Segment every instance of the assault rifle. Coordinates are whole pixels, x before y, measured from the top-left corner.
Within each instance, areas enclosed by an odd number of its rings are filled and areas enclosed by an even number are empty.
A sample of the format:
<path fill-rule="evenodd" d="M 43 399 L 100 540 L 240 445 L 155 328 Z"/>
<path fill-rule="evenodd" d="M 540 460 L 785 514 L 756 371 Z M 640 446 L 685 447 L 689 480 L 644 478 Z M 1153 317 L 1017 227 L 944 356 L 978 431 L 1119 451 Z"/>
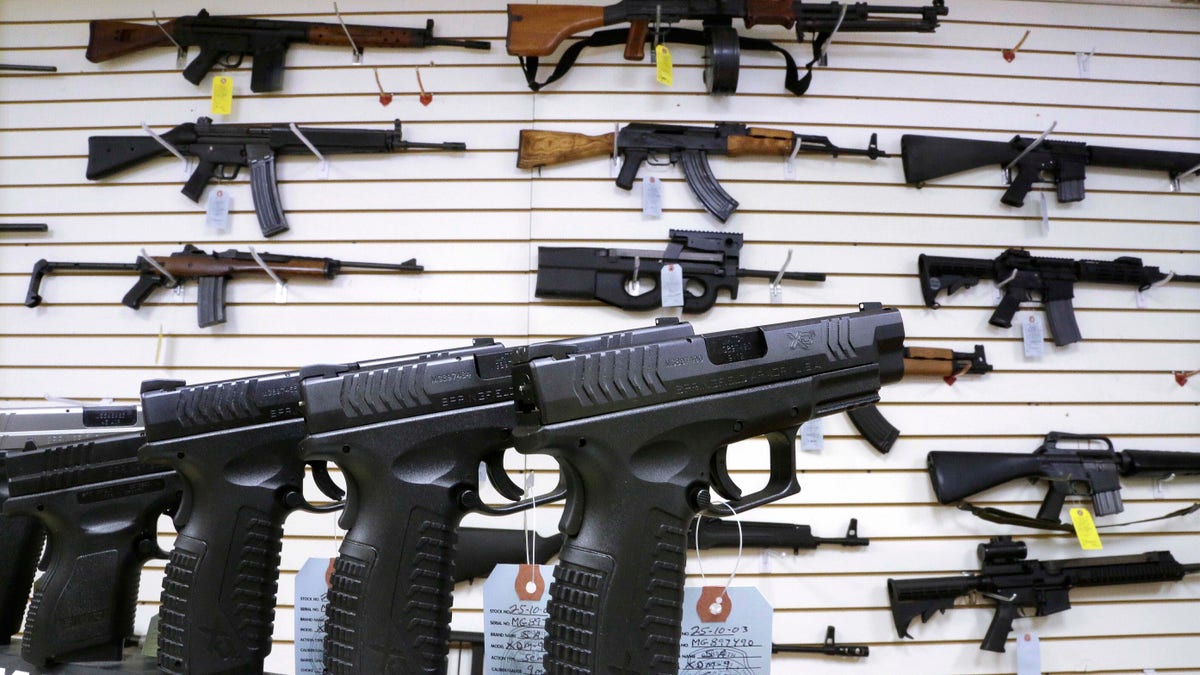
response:
<path fill-rule="evenodd" d="M 198 157 L 198 165 L 180 192 L 196 203 L 214 177 L 220 180 L 234 180 L 242 167 L 249 167 L 252 198 L 261 231 L 266 238 L 289 230 L 280 200 L 275 168 L 277 155 L 310 154 L 309 143 L 323 154 L 387 153 L 417 149 L 460 151 L 467 149 L 462 142 L 424 143 L 403 141 L 400 120 L 395 120 L 393 130 L 298 127 L 299 135 L 287 124 L 214 124 L 209 117 L 201 117 L 194 123 L 183 123 L 155 138 L 147 135 L 133 136 L 90 136 L 86 177 L 90 180 L 100 179 L 157 158 L 172 155 L 163 142 L 184 155 Z"/>
<path fill-rule="evenodd" d="M 1060 522 L 1060 514 L 1067 496 L 1091 497 L 1094 516 L 1105 516 L 1124 511 L 1120 476 L 1150 476 L 1160 478 L 1177 475 L 1200 475 L 1200 453 L 1145 450 L 1115 451 L 1112 441 L 1105 436 L 1050 432 L 1045 437 L 1043 444 L 1031 454 L 1013 453 L 932 451 L 926 459 L 933 489 L 940 504 L 954 503 L 988 489 L 1019 478 L 1041 479 L 1047 482 L 1048 491 L 1035 519 L 995 508 L 982 508 L 964 503 L 959 507 L 992 522 L 1044 529 L 1074 532 L 1073 524 Z M 1102 442 L 1104 449 L 1076 449 L 1059 446 L 1064 441 Z M 1200 509 L 1198 504 L 1163 517 L 1181 515 Z"/>
<path fill-rule="evenodd" d="M 898 311 L 864 304 L 861 312 L 668 340 L 654 344 L 572 352 L 540 344 L 517 350 L 513 372 L 518 420 L 513 434 L 518 452 L 552 454 L 570 486 L 559 529 L 566 536 L 549 592 L 545 665 L 548 672 L 675 672 L 679 660 L 687 523 L 698 512 L 716 515 L 745 511 L 798 492 L 794 444 L 799 427 L 806 420 L 877 401 L 879 386 L 898 380 L 902 373 L 903 326 Z M 764 434 L 769 441 L 771 467 L 765 487 L 746 495 L 728 474 L 726 454 L 731 443 Z M 713 491 L 728 500 L 718 509 L 711 503 Z"/>
<path fill-rule="evenodd" d="M 136 456 L 145 438 L 139 433 L 5 453 L 4 464 L 9 494 L 3 505 L 4 516 L 36 519 L 47 532 L 46 572 L 35 585 L 22 646 L 22 658 L 41 669 L 53 663 L 120 660 L 127 639 L 132 637 L 142 563 L 153 557 L 166 558 L 157 545 L 157 522 L 160 514 L 173 512 L 180 500 L 180 483 L 174 471 L 141 464 Z"/>
<path fill-rule="evenodd" d="M 989 319 L 991 325 L 1009 329 L 1021 302 L 1032 301 L 1035 293 L 1044 305 L 1049 327 L 1056 345 L 1063 346 L 1082 340 L 1074 314 L 1073 303 L 1074 285 L 1079 282 L 1116 284 L 1135 287 L 1143 291 L 1161 281 L 1200 283 L 1200 275 L 1179 275 L 1161 272 L 1158 267 L 1143 265 L 1140 258 L 1123 256 L 1111 261 L 1066 259 L 1034 256 L 1028 251 L 1010 247 L 994 260 L 919 255 L 919 276 L 925 305 L 935 309 L 941 306 L 935 298 L 944 289 L 949 296 L 959 289 L 973 287 L 982 279 L 991 279 L 1004 289 L 1003 298 Z"/>
<path fill-rule="evenodd" d="M 925 623 L 939 610 L 943 612 L 954 606 L 956 598 L 974 592 L 996 601 L 996 612 L 981 644 L 981 649 L 1002 653 L 1014 620 L 1027 607 L 1036 616 L 1046 616 L 1070 609 L 1069 591 L 1073 588 L 1173 581 L 1180 581 L 1185 575 L 1200 572 L 1200 564 L 1179 564 L 1168 550 L 1149 552 L 1138 555 L 1111 556 L 1041 561 L 1027 559 L 1026 544 L 1001 535 L 977 547 L 982 566 L 980 574 L 936 578 L 888 580 L 888 589 L 895 626 L 899 637 L 913 637 L 906 632 L 913 619 L 920 615 Z"/>
<path fill-rule="evenodd" d="M 198 311 L 198 326 L 207 327 L 226 322 L 225 295 L 227 281 L 235 277 L 250 275 L 266 277 L 268 273 L 264 265 L 282 279 L 301 278 L 317 278 L 332 279 L 344 268 L 391 270 L 406 272 L 418 272 L 424 270 L 414 259 L 398 264 L 339 261 L 331 258 L 292 256 L 264 253 L 257 254 L 260 264 L 253 253 L 234 250 L 208 253 L 188 243 L 181 251 L 166 256 L 138 257 L 135 263 L 49 262 L 43 259 L 36 262 L 33 269 L 25 305 L 32 308 L 41 304 L 40 285 L 46 275 L 57 270 L 135 272 L 140 278 L 122 299 L 122 304 L 137 310 L 157 288 L 175 288 L 192 278 L 199 284 Z"/>
<path fill-rule="evenodd" d="M 727 289 L 732 300 L 737 298 L 740 277 L 775 279 L 779 271 L 740 269 L 739 264 L 743 238 L 741 233 L 669 230 L 670 242 L 664 251 L 583 247 L 539 247 L 535 296 L 543 298 L 595 299 L 626 310 L 643 311 L 661 307 L 669 289 L 653 292 L 659 286 L 661 270 L 668 266 L 679 266 L 684 286 L 681 292 L 683 312 L 691 314 L 706 311 L 714 305 L 719 290 Z M 824 273 L 784 272 L 782 279 L 808 281 L 825 281 Z M 697 295 L 686 290 L 687 281 L 696 281 L 703 287 Z"/>
<path fill-rule="evenodd" d="M 0 511 L 9 495 L 6 478 L 5 453 L 24 449 L 30 443 L 40 447 L 81 441 L 101 436 L 135 432 L 141 428 L 140 408 L 136 406 L 115 406 L 46 406 L 0 410 Z M 35 573 L 36 566 L 45 538 L 45 531 L 35 518 L 29 517 L 0 515 L 0 565 L 0 645 L 8 644 L 12 635 L 19 631 Z"/>
<path fill-rule="evenodd" d="M 255 92 L 277 91 L 282 88 L 286 52 L 292 43 L 339 46 L 353 46 L 358 54 L 366 47 L 407 48 L 425 48 L 435 46 L 453 46 L 471 49 L 490 49 L 489 42 L 435 38 L 432 34 L 433 20 L 428 20 L 425 29 L 254 19 L 232 16 L 211 16 L 205 9 L 194 16 L 186 16 L 156 24 L 142 24 L 111 20 L 91 20 L 88 48 L 85 55 L 88 61 L 96 63 L 150 48 L 177 46 L 184 54 L 189 46 L 199 46 L 199 55 L 183 71 L 184 78 L 197 86 L 215 65 L 230 69 L 239 67 L 246 55 L 253 55 L 251 90 Z"/>
<path fill-rule="evenodd" d="M 987 361 L 983 345 L 975 345 L 974 352 L 958 352 L 948 349 L 920 347 L 906 347 L 904 351 L 904 372 L 905 376 L 922 375 L 940 376 L 949 384 L 953 384 L 957 377 L 966 374 L 983 374 L 994 370 Z M 901 433 L 879 411 L 877 406 L 870 405 L 848 411 L 847 415 L 858 432 L 879 452 L 888 453 Z"/>
<path fill-rule="evenodd" d="M 583 134 L 525 129 L 520 132 L 517 168 L 529 169 L 593 157 L 603 157 L 618 153 L 623 156 L 623 163 L 616 179 L 617 187 L 630 191 L 642 163 L 658 164 L 663 157 L 672 164 L 681 163 L 686 183 L 708 212 L 724 223 L 740 203 L 723 189 L 712 173 L 708 160 L 709 155 L 790 157 L 798 145 L 801 153 L 868 157 L 872 160 L 889 155 L 877 148 L 876 135 L 872 134 L 867 150 L 836 147 L 824 136 L 797 134 L 788 130 L 747 126 L 743 124 L 721 122 L 712 127 L 635 123 L 628 124 L 617 133 L 589 136 Z"/>
<path fill-rule="evenodd" d="M 836 32 L 932 32 L 939 26 L 938 18 L 949 13 L 942 0 L 933 0 L 932 6 L 873 6 L 864 2 L 820 4 L 798 0 L 624 0 L 608 6 L 509 4 L 508 13 L 507 53 L 519 57 L 529 86 L 534 92 L 564 76 L 585 47 L 625 44 L 624 59 L 643 61 L 648 37 L 652 37 L 654 47 L 663 42 L 705 46 L 705 80 L 709 94 L 730 94 L 736 91 L 741 49 L 781 53 L 786 62 L 785 89 L 798 96 L 806 92 L 811 82 L 812 69 L 825 53 L 827 40 Z M 731 22 L 740 17 L 748 29 L 760 24 L 795 28 L 797 40 L 803 42 L 805 33 L 813 33 L 813 58 L 805 66 L 806 74 L 799 78 L 795 61 L 788 51 L 768 40 L 740 37 Z M 630 28 L 599 31 L 571 46 L 563 53 L 553 73 L 543 82 L 536 82 L 538 58 L 552 54 L 566 38 L 581 31 L 628 22 Z M 671 27 L 683 20 L 702 20 L 703 31 Z M 890 18 L 896 15 L 918 15 L 914 18 Z"/>
<path fill-rule="evenodd" d="M 1085 199 L 1085 166 L 1111 167 L 1167 172 L 1173 184 L 1185 175 L 1200 172 L 1200 154 L 1089 145 L 1085 143 L 1050 139 L 1040 140 L 1015 136 L 1008 142 L 989 141 L 917 135 L 902 135 L 901 143 L 905 181 L 919 186 L 929 180 L 993 164 L 1005 167 L 1009 184 L 1000 201 L 1009 206 L 1020 207 L 1034 183 L 1049 175 L 1047 182 L 1055 183 L 1059 202 L 1076 202 Z M 1010 178 L 1010 169 L 1015 169 L 1016 175 Z"/>

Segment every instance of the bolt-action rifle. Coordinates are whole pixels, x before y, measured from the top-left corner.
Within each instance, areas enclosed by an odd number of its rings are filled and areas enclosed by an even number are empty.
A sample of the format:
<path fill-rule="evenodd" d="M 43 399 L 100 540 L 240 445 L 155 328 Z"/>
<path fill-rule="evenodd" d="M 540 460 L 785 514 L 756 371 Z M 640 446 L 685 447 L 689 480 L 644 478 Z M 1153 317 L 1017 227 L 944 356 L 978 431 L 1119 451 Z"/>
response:
<path fill-rule="evenodd" d="M 251 90 L 255 92 L 277 91 L 282 88 L 286 52 L 292 43 L 353 47 L 360 52 L 365 48 L 425 48 L 435 46 L 450 46 L 485 50 L 490 49 L 490 42 L 433 38 L 433 20 L 428 20 L 425 29 L 254 19 L 232 16 L 211 16 L 205 9 L 194 16 L 186 16 L 156 24 L 143 24 L 112 20 L 91 20 L 86 59 L 95 63 L 151 48 L 175 46 L 185 53 L 188 47 L 199 46 L 199 55 L 183 71 L 184 78 L 197 86 L 213 67 L 218 65 L 230 69 L 239 67 L 246 55 L 253 55 Z"/>
<path fill-rule="evenodd" d="M 524 129 L 520 133 L 517 168 L 529 169 L 587 158 L 611 156 L 614 152 L 623 155 L 623 163 L 616 179 L 617 187 L 630 191 L 642 163 L 658 164 L 665 160 L 671 164 L 681 163 L 686 183 L 708 212 L 722 222 L 727 220 L 740 203 L 723 189 L 712 173 L 708 160 L 709 155 L 790 157 L 798 145 L 801 153 L 868 157 L 872 160 L 889 155 L 877 148 L 875 133 L 871 136 L 868 149 L 843 148 L 833 145 L 826 136 L 798 134 L 788 130 L 747 126 L 743 124 L 721 122 L 712 127 L 703 127 L 663 124 L 630 123 L 618 132 L 592 136 L 576 133 Z"/>
<path fill-rule="evenodd" d="M 1021 478 L 1046 481 L 1048 491 L 1035 519 L 996 508 L 983 508 L 965 503 L 959 507 L 992 522 L 1044 529 L 1074 532 L 1073 524 L 1060 522 L 1060 515 L 1067 496 L 1091 497 L 1094 516 L 1105 516 L 1124 511 L 1120 476 L 1144 476 L 1160 478 L 1176 475 L 1200 475 L 1200 452 L 1181 452 L 1146 450 L 1115 451 L 1112 441 L 1105 436 L 1050 432 L 1045 437 L 1043 444 L 1031 454 L 1018 453 L 933 451 L 928 453 L 927 462 L 932 487 L 940 504 L 951 504 L 993 487 Z M 1101 442 L 1106 447 L 1086 449 L 1063 447 L 1064 441 L 1068 444 L 1072 442 Z M 1198 504 L 1161 517 L 1172 517 L 1200 510 Z"/>
<path fill-rule="evenodd" d="M 952 385 L 957 377 L 966 374 L 983 374 L 994 370 L 987 361 L 983 345 L 975 345 L 973 352 L 958 352 L 948 349 L 921 347 L 906 347 L 904 351 L 904 375 L 939 376 Z M 874 404 L 848 411 L 847 415 L 858 432 L 879 452 L 888 453 L 901 433 L 882 414 Z"/>
<path fill-rule="evenodd" d="M 1083 201 L 1085 194 L 1085 174 L 1087 166 L 1123 168 L 1166 172 L 1173 183 L 1186 175 L 1200 172 L 1200 153 L 1192 153 L 1098 146 L 1068 141 L 1015 137 L 1006 142 L 913 135 L 903 135 L 901 139 L 902 158 L 906 182 L 919 186 L 929 180 L 989 165 L 995 164 L 1015 173 L 1001 198 L 1001 203 L 1016 207 L 1022 206 L 1026 196 L 1036 181 L 1055 183 L 1058 201 L 1063 203 Z"/>
<path fill-rule="evenodd" d="M 183 155 L 198 157 L 198 165 L 180 192 L 196 203 L 214 177 L 220 180 L 234 180 L 242 167 L 249 167 L 252 197 L 261 231 L 266 238 L 289 230 L 281 203 L 276 175 L 276 155 L 311 154 L 309 147 L 288 124 L 214 124 L 209 117 L 201 117 L 194 123 L 183 123 L 155 138 L 147 135 L 133 136 L 90 136 L 86 177 L 90 180 L 100 179 L 157 158 L 171 155 L 164 142 Z M 304 138 L 323 154 L 388 153 L 415 149 L 461 151 L 467 148 L 462 142 L 424 143 L 402 140 L 401 122 L 396 119 L 392 130 L 297 127 Z"/>
<path fill-rule="evenodd" d="M 265 277 L 269 276 L 264 265 L 282 279 L 301 278 L 317 278 L 332 279 L 344 268 L 390 270 L 405 272 L 419 272 L 424 269 L 412 259 L 399 264 L 342 261 L 330 258 L 312 257 L 259 253 L 260 264 L 251 253 L 232 249 L 222 252 L 207 253 L 188 243 L 183 250 L 166 256 L 138 257 L 135 263 L 48 262 L 44 259 L 37 261 L 33 268 L 25 305 L 32 308 L 41 304 L 40 286 L 43 278 L 49 273 L 61 270 L 115 272 L 135 272 L 140 278 L 122 299 L 122 304 L 136 310 L 159 288 L 176 288 L 189 279 L 195 279 L 199 285 L 198 309 L 198 325 L 203 328 L 226 322 L 226 282 L 236 277 L 251 275 Z"/>
<path fill-rule="evenodd" d="M 583 247 L 539 247 L 535 296 L 544 298 L 595 299 L 626 310 L 643 311 L 661 307 L 666 288 L 657 293 L 662 268 L 671 265 L 679 266 L 683 281 L 683 311 L 688 314 L 706 311 L 715 304 L 719 290 L 727 289 L 732 300 L 737 298 L 740 277 L 775 279 L 779 271 L 740 269 L 739 264 L 743 238 L 741 233 L 669 230 L 670 242 L 664 251 Z M 824 273 L 785 272 L 781 279 L 807 281 L 825 281 Z M 701 285 L 698 293 L 689 292 L 685 286 L 691 280 Z"/>
<path fill-rule="evenodd" d="M 1156 551 L 1135 555 L 1049 560 L 1027 560 L 1026 544 L 1001 535 L 977 547 L 982 567 L 980 573 L 949 577 L 913 579 L 889 579 L 887 583 L 894 623 L 899 637 L 913 637 L 906 632 L 913 619 L 920 616 L 925 623 L 939 610 L 943 612 L 954 606 L 956 598 L 975 592 L 996 601 L 996 612 L 981 644 L 981 650 L 1003 653 L 1014 620 L 1020 616 L 1023 609 L 1031 609 L 1034 616 L 1046 616 L 1070 609 L 1069 591 L 1074 588 L 1173 581 L 1181 581 L 1185 575 L 1200 572 L 1200 564 L 1179 564 L 1169 551 Z"/>
<path fill-rule="evenodd" d="M 1110 261 L 1035 257 L 1028 251 L 1010 247 L 994 260 L 919 255 L 919 277 L 925 305 L 935 309 L 941 306 L 936 299 L 942 289 L 949 295 L 960 289 L 973 287 L 982 279 L 992 279 L 1002 288 L 1005 294 L 989 319 L 991 325 L 1009 329 L 1021 302 L 1034 300 L 1034 294 L 1044 306 L 1049 327 L 1056 345 L 1063 346 L 1082 340 L 1075 316 L 1072 302 L 1075 284 L 1081 282 L 1115 284 L 1135 287 L 1143 291 L 1160 282 L 1200 283 L 1200 275 L 1182 275 L 1161 272 L 1158 267 L 1143 265 L 1140 258 L 1123 256 Z"/>
<path fill-rule="evenodd" d="M 795 438 L 803 421 L 877 401 L 879 387 L 901 378 L 903 330 L 899 312 L 872 304 L 855 313 L 675 339 L 647 345 L 572 352 L 541 344 L 517 350 L 513 372 L 518 414 L 514 438 L 519 453 L 550 453 L 558 462 L 569 489 L 560 527 L 565 539 L 549 592 L 545 663 L 548 672 L 676 672 L 679 660 L 687 525 L 696 513 L 740 513 L 797 492 Z M 769 440 L 771 467 L 765 487 L 746 495 L 728 474 L 726 454 L 731 443 L 762 435 Z M 718 509 L 712 503 L 712 491 L 729 500 Z"/>
<path fill-rule="evenodd" d="M 705 81 L 710 94 L 730 94 L 736 91 L 741 50 L 772 51 L 780 54 L 786 62 L 785 89 L 798 96 L 806 92 L 811 82 L 812 69 L 824 53 L 828 39 L 836 32 L 932 32 L 939 26 L 938 18 L 949 13 L 942 0 L 935 0 L 928 6 L 873 6 L 865 2 L 824 4 L 795 0 L 623 0 L 609 6 L 510 4 L 508 10 L 507 53 L 519 57 L 528 85 L 534 92 L 565 75 L 585 47 L 625 44 L 624 59 L 632 61 L 644 60 L 647 38 L 652 38 L 653 47 L 663 42 L 704 46 L 705 50 Z M 805 66 L 806 74 L 799 78 L 795 61 L 788 51 L 768 40 L 740 37 L 731 22 L 736 18 L 742 19 L 747 29 L 760 24 L 794 28 L 798 42 L 804 42 L 804 33 L 812 33 L 813 58 Z M 582 31 L 628 22 L 630 27 L 596 32 L 565 50 L 552 74 L 544 82 L 537 82 L 538 57 L 551 55 L 565 39 Z M 702 20 L 703 31 L 673 27 L 678 21 Z M 905 14 L 918 16 L 911 18 L 891 18 Z"/>

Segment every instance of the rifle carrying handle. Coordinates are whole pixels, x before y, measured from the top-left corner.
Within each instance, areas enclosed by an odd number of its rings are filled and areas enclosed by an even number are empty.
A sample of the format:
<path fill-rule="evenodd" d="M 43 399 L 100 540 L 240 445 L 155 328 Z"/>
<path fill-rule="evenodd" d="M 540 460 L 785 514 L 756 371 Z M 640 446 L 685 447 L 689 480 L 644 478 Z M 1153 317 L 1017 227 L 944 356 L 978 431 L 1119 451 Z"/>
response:
<path fill-rule="evenodd" d="M 44 530 L 34 518 L 22 516 L 0 516 L 0 539 L 5 543 L 0 549 L 0 645 L 8 644 L 12 635 L 20 631 L 45 534 Z"/>

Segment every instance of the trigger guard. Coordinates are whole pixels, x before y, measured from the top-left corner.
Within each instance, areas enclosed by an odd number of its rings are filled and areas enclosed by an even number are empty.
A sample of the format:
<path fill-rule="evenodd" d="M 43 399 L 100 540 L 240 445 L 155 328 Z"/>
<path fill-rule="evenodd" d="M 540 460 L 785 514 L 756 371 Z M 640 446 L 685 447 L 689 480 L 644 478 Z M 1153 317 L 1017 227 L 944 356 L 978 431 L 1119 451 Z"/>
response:
<path fill-rule="evenodd" d="M 224 181 L 231 181 L 237 178 L 241 167 L 235 164 L 231 166 L 219 164 L 214 172 L 214 177 L 219 180 Z"/>
<path fill-rule="evenodd" d="M 513 482 L 504 469 L 503 464 L 503 454 L 490 458 L 484 460 L 487 477 L 494 488 L 506 499 L 513 501 L 521 500 L 524 494 L 524 490 Z"/>
<path fill-rule="evenodd" d="M 218 62 L 223 68 L 232 70 L 240 67 L 244 60 L 245 54 L 238 52 L 226 52 L 219 58 Z M 236 60 L 234 60 L 234 56 L 236 56 Z"/>
<path fill-rule="evenodd" d="M 472 510 L 489 515 L 506 515 L 523 511 L 532 507 L 565 499 L 568 491 L 561 473 L 559 480 L 555 488 L 547 493 L 516 501 L 503 505 L 491 505 L 481 502 Z"/>
<path fill-rule="evenodd" d="M 800 426 L 794 426 L 787 429 L 764 434 L 769 444 L 770 464 L 770 474 L 766 486 L 757 492 L 722 503 L 719 511 L 711 506 L 704 510 L 704 514 L 718 517 L 727 516 L 732 512 L 740 512 L 782 499 L 801 490 L 796 478 L 795 441 Z"/>
<path fill-rule="evenodd" d="M 727 467 L 727 452 L 728 446 L 721 446 L 713 456 L 711 466 L 711 487 L 719 496 L 728 501 L 738 500 L 743 496 L 741 488 L 735 483 L 729 475 Z"/>

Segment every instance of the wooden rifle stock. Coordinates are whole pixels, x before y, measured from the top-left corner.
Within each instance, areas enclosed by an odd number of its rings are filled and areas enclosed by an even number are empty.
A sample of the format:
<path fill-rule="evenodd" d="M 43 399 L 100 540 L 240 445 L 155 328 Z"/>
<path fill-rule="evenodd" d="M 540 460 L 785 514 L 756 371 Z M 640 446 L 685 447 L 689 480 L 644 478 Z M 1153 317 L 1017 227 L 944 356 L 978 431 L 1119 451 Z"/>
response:
<path fill-rule="evenodd" d="M 749 127 L 745 135 L 729 135 L 727 145 L 727 156 L 790 156 L 795 143 L 795 134 L 791 131 L 767 128 Z"/>
<path fill-rule="evenodd" d="M 507 50 L 510 55 L 526 57 L 540 57 L 552 54 L 566 38 L 581 31 L 604 26 L 604 8 L 597 6 L 510 4 L 508 10 Z"/>
<path fill-rule="evenodd" d="M 919 347 L 905 348 L 904 370 L 905 375 L 924 375 L 945 377 L 955 375 L 953 350 L 946 349 Z"/>
<path fill-rule="evenodd" d="M 614 147 L 614 133 L 592 136 L 577 133 L 534 130 L 521 130 L 518 151 L 517 168 L 528 169 L 588 158 L 612 155 Z"/>
<path fill-rule="evenodd" d="M 202 253 L 197 255 L 154 256 L 154 260 L 170 273 L 178 277 L 204 277 L 252 274 L 266 275 L 265 271 L 254 259 L 222 258 Z M 332 271 L 327 265 L 325 259 L 296 257 L 283 261 L 268 257 L 266 261 L 271 270 L 284 279 L 298 277 L 333 277 Z"/>
<path fill-rule="evenodd" d="M 175 20 L 163 21 L 162 28 L 153 24 L 142 24 L 110 20 L 95 20 L 90 22 L 89 27 L 90 35 L 85 57 L 90 62 L 97 63 L 150 48 L 173 46 L 168 33 L 174 33 Z"/>

